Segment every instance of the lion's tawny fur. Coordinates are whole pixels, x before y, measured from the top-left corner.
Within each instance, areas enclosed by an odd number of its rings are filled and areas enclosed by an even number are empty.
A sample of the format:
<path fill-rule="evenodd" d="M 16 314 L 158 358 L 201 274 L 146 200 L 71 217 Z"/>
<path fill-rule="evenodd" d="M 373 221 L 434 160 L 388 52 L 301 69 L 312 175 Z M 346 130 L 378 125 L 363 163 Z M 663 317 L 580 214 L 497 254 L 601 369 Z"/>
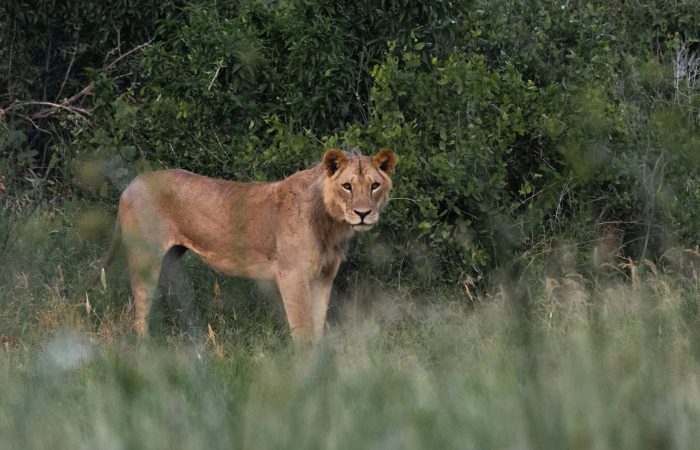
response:
<path fill-rule="evenodd" d="M 322 164 L 298 172 L 283 180 L 269 183 L 245 183 L 209 178 L 181 170 L 165 170 L 142 174 L 134 179 L 121 195 L 114 243 L 119 243 L 119 232 L 126 251 L 134 299 L 135 331 L 146 335 L 148 314 L 160 280 L 171 272 L 171 266 L 188 249 L 198 254 L 208 265 L 225 274 L 249 278 L 275 280 L 278 284 L 293 337 L 303 339 L 322 335 L 333 280 L 343 257 L 346 242 L 355 230 L 366 230 L 376 223 L 392 187 L 391 175 L 397 159 L 391 150 L 383 149 L 371 158 L 355 153 L 346 154 L 336 148 L 326 151 Z M 103 266 L 111 260 L 115 249 L 113 244 Z"/>

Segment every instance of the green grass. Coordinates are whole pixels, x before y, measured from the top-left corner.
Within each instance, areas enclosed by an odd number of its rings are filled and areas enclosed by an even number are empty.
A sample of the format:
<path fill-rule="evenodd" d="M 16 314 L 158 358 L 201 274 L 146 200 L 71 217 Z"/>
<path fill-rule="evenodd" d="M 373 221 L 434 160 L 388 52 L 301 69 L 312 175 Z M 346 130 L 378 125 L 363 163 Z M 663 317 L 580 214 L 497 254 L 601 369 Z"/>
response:
<path fill-rule="evenodd" d="M 351 292 L 338 292 L 327 336 L 312 348 L 295 348 L 290 342 L 278 302 L 250 283 L 239 283 L 216 275 L 189 259 L 184 268 L 196 321 L 187 325 L 176 306 L 164 307 L 156 319 L 164 323 L 154 338 L 139 341 L 129 334 L 128 283 L 119 265 L 108 273 L 109 291 L 90 291 L 91 313 L 73 292 L 88 275 L 89 263 L 100 256 L 106 237 L 72 225 L 80 222 L 80 207 L 68 206 L 64 214 L 48 207 L 15 218 L 0 273 L 0 438 L 3 448 L 32 449 L 211 448 L 426 448 L 637 449 L 694 448 L 700 440 L 700 322 L 697 317 L 700 288 L 693 272 L 646 270 L 639 267 L 632 283 L 623 277 L 533 276 L 499 285 L 469 301 L 467 295 L 444 287 L 423 295 L 389 286 L 350 286 Z M 0 221 L 0 234 L 8 229 L 9 220 Z M 221 295 L 215 296 L 214 283 L 220 283 Z"/>

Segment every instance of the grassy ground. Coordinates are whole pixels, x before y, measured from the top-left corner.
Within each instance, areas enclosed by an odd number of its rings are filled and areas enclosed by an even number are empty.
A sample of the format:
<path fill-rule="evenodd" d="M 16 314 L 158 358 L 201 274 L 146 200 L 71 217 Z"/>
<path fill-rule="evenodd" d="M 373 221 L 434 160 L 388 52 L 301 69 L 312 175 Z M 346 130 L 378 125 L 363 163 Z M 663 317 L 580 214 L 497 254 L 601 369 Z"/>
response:
<path fill-rule="evenodd" d="M 107 244 L 103 229 L 111 229 L 109 215 L 94 211 L 85 213 L 68 205 L 63 212 L 44 206 L 29 215 L 7 211 L 0 223 L 0 258 L 0 440 L 3 448 L 119 449 L 124 448 L 432 448 L 633 449 L 694 448 L 700 440 L 700 322 L 697 315 L 700 290 L 692 261 L 679 256 L 680 265 L 661 271 L 649 264 L 628 266 L 625 277 L 582 277 L 576 274 L 533 275 L 504 282 L 475 297 L 445 289 L 419 296 L 401 288 L 354 286 L 336 297 L 328 336 L 313 348 L 296 348 L 290 345 L 279 303 L 268 289 L 219 277 L 190 259 L 185 265 L 179 299 L 166 302 L 153 321 L 163 323 L 153 339 L 137 342 L 129 332 L 127 279 L 119 264 L 108 275 L 108 290 L 95 289 L 85 297 L 76 293 L 88 275 L 89 262 L 97 259 Z"/>

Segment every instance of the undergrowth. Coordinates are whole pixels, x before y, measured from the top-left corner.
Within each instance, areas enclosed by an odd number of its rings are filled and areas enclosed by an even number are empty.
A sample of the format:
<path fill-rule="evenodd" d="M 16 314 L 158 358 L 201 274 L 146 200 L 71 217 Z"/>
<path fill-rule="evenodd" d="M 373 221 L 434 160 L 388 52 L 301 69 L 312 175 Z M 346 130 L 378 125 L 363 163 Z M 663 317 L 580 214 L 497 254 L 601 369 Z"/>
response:
<path fill-rule="evenodd" d="M 566 253 L 551 251 L 559 260 L 557 272 L 540 259 L 514 274 L 494 275 L 489 286 L 440 287 L 422 292 L 360 279 L 346 281 L 334 293 L 331 318 L 325 338 L 313 347 L 295 347 L 291 343 L 275 289 L 221 277 L 192 259 L 185 261 L 177 294 L 161 300 L 154 322 L 161 324 L 151 339 L 138 340 L 130 333 L 129 290 L 123 263 L 107 273 L 107 290 L 99 285 L 85 294 L 78 291 L 104 248 L 109 237 L 69 223 L 81 223 L 82 207 L 68 203 L 60 211 L 48 206 L 0 223 L 0 233 L 12 228 L 2 263 L 0 301 L 0 434 L 4 448 L 481 448 L 692 448 L 700 436 L 696 424 L 700 418 L 698 286 L 696 250 L 669 251 L 664 266 L 613 258 L 594 275 L 565 269 Z"/>

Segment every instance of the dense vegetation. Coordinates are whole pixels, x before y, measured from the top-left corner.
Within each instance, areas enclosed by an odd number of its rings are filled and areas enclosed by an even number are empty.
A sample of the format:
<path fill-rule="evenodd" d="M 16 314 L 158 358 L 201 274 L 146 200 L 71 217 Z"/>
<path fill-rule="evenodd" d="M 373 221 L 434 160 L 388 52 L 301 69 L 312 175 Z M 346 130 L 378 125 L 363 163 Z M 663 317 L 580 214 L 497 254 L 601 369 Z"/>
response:
<path fill-rule="evenodd" d="M 622 253 L 638 258 L 658 258 L 668 246 L 689 243 L 700 231 L 695 215 L 700 207 L 698 122 L 700 101 L 696 31 L 700 28 L 700 7 L 697 2 L 512 2 L 508 1 L 406 2 L 259 1 L 127 2 L 84 8 L 76 1 L 35 8 L 23 1 L 4 6 L 2 64 L 3 117 L 0 144 L 8 157 L 2 167 L 8 194 L 27 191 L 29 181 L 51 197 L 69 193 L 111 201 L 137 171 L 153 166 L 182 167 L 210 175 L 261 180 L 280 178 L 317 160 L 324 146 L 394 147 L 402 157 L 394 202 L 379 233 L 392 251 L 383 271 L 388 281 L 404 270 L 431 280 L 451 281 L 504 264 L 553 234 L 585 243 L 611 230 L 620 238 Z"/>
<path fill-rule="evenodd" d="M 327 0 L 116 0 L 105 2 L 15 0 L 0 2 L 0 378 L 0 441 L 14 448 L 229 448 L 386 448 L 692 448 L 698 439 L 700 319 L 698 282 L 700 213 L 700 3 L 695 0 L 540 1 L 520 0 L 396 0 L 339 2 Z M 315 163 L 328 146 L 395 149 L 399 156 L 393 196 L 377 229 L 356 238 L 336 283 L 328 339 L 306 352 L 289 347 L 281 305 L 273 288 L 219 276 L 187 257 L 176 292 L 157 305 L 155 340 L 136 342 L 129 331 L 129 291 L 123 261 L 107 273 L 107 286 L 83 292 L 112 230 L 117 196 L 136 173 L 154 168 L 181 167 L 204 174 L 242 180 L 274 180 Z"/>

